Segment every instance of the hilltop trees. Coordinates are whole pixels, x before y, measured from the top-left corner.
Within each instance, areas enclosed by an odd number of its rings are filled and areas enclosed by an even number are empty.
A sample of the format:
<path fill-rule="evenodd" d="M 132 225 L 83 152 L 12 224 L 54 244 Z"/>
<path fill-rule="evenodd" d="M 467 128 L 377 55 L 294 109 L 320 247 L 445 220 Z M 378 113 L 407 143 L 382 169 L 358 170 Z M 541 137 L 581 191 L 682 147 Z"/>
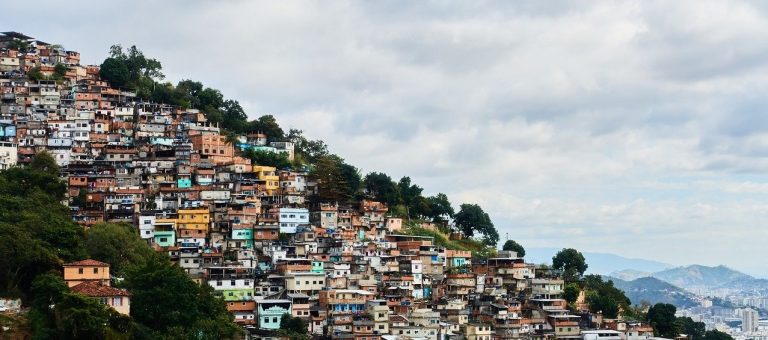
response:
<path fill-rule="evenodd" d="M 586 270 L 588 266 L 583 255 L 575 249 L 571 248 L 564 248 L 555 255 L 552 260 L 553 268 L 558 269 L 563 271 L 563 276 L 566 281 L 573 281 L 579 278 Z"/>
<path fill-rule="evenodd" d="M 125 51 L 120 44 L 111 46 L 109 57 L 100 65 L 100 74 L 101 78 L 109 82 L 112 86 L 120 88 L 128 88 L 136 91 L 138 96 L 142 98 L 148 98 L 150 95 L 155 84 L 155 80 L 163 79 L 161 63 L 155 59 L 146 57 L 136 46 L 132 46 Z"/>
<path fill-rule="evenodd" d="M 502 249 L 506 251 L 515 251 L 519 257 L 524 257 L 525 255 L 525 250 L 522 245 L 513 240 L 507 240 L 504 244 Z"/>
<path fill-rule="evenodd" d="M 499 235 L 488 214 L 477 204 L 462 204 L 459 211 L 454 218 L 455 224 L 464 235 L 470 237 L 474 236 L 475 233 L 479 233 L 483 235 L 482 239 L 484 243 L 491 246 L 495 246 L 499 239 Z"/>

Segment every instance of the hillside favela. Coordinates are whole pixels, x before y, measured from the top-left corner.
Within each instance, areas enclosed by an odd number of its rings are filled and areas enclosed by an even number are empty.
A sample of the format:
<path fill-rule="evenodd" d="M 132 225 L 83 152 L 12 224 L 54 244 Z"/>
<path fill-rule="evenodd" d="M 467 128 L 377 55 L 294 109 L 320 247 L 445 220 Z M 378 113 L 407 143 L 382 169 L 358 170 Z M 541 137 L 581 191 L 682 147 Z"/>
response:
<path fill-rule="evenodd" d="M 482 205 L 471 199 L 456 200 L 406 176 L 389 176 L 384 170 L 357 168 L 355 159 L 332 152 L 340 147 L 312 137 L 323 125 L 309 119 L 300 126 L 283 126 L 280 112 L 257 114 L 244 108 L 245 98 L 234 98 L 204 82 L 165 76 L 174 60 L 161 60 L 135 45 L 102 45 L 102 56 L 81 56 L 77 48 L 87 36 L 58 41 L 7 26 L 0 41 L 0 339 L 284 339 L 429 340 L 554 339 L 617 340 L 686 339 L 691 340 L 768 339 L 768 280 L 725 266 L 659 262 L 605 255 L 598 244 L 587 251 L 567 244 L 548 249 L 531 247 L 521 240 L 532 236 L 502 228 Z"/>

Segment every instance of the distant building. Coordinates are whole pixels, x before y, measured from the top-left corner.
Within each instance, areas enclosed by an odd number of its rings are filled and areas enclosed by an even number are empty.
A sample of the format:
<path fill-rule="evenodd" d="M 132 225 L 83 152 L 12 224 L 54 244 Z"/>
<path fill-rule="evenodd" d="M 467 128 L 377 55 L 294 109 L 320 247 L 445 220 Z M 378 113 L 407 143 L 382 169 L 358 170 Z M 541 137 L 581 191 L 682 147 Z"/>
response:
<path fill-rule="evenodd" d="M 742 332 L 753 332 L 757 330 L 758 324 L 758 315 L 757 311 L 753 309 L 749 308 L 742 310 Z"/>

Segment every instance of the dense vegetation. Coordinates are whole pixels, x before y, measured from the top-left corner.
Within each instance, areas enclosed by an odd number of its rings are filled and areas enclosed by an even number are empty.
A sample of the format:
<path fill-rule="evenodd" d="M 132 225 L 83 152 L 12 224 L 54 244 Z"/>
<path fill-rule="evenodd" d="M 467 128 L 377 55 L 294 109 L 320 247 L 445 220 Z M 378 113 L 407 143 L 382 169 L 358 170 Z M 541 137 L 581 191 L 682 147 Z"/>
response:
<path fill-rule="evenodd" d="M 49 154 L 42 153 L 35 156 L 28 167 L 16 167 L 0 172 L 0 284 L 0 295 L 19 297 L 30 310 L 27 316 L 28 326 L 36 339 L 66 339 L 135 338 L 143 339 L 200 338 L 207 339 L 232 338 L 239 332 L 221 299 L 213 295 L 210 287 L 202 287 L 191 280 L 181 268 L 172 264 L 166 255 L 156 253 L 142 240 L 131 226 L 122 224 L 100 224 L 86 231 L 70 220 L 68 208 L 60 203 L 65 197 L 66 185 L 58 178 L 59 168 Z M 126 278 L 122 288 L 130 289 L 132 296 L 132 318 L 120 314 L 91 298 L 72 293 L 63 281 L 61 273 L 61 264 L 89 257 L 109 263 L 113 274 Z"/>

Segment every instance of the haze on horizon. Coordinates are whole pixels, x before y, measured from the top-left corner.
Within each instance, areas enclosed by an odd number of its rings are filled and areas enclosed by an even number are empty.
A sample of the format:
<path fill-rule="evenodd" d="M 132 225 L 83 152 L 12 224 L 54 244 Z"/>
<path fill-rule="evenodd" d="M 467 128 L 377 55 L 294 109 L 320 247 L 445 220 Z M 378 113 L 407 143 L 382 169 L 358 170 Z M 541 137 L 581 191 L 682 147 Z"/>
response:
<path fill-rule="evenodd" d="M 395 178 L 408 175 L 429 194 L 445 192 L 454 204 L 477 202 L 490 214 L 504 242 L 506 233 L 527 247 L 573 247 L 583 251 L 610 253 L 676 264 L 726 265 L 759 277 L 768 277 L 768 120 L 765 113 L 768 76 L 768 6 L 758 1 L 582 1 L 376 2 L 128 1 L 71 3 L 45 0 L 36 2 L 33 12 L 25 2 L 4 3 L 0 15 L 3 31 L 17 31 L 82 53 L 84 63 L 100 64 L 112 44 L 137 45 L 146 55 L 161 60 L 168 81 L 192 79 L 221 90 L 226 97 L 239 100 L 252 118 L 273 113 L 284 128 L 302 128 L 309 137 L 325 140 L 332 150 L 363 171 L 383 171 Z"/>

